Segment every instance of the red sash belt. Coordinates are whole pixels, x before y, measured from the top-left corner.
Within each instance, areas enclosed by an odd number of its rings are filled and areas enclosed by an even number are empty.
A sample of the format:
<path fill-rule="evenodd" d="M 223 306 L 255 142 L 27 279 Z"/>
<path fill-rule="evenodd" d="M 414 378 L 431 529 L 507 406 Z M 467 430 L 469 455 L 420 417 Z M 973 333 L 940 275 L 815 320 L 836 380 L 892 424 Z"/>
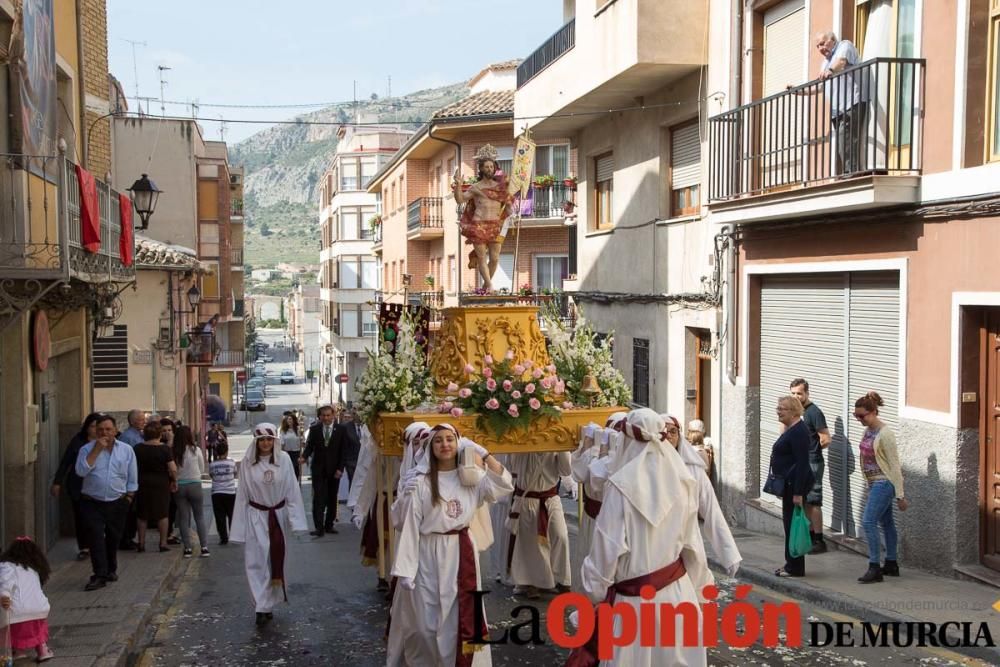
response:
<path fill-rule="evenodd" d="M 654 572 L 631 579 L 617 582 L 608 588 L 604 601 L 608 604 L 614 604 L 617 593 L 630 597 L 638 597 L 643 586 L 652 586 L 656 590 L 660 590 L 685 575 L 686 570 L 680 556 L 676 561 Z M 565 664 L 566 667 L 594 667 L 599 664 L 598 635 L 596 628 L 588 642 L 581 647 L 572 650 Z"/>
<path fill-rule="evenodd" d="M 379 540 L 377 522 L 377 507 L 380 503 L 376 501 L 370 509 L 363 527 L 361 540 L 362 562 L 364 566 L 371 566 L 377 563 Z M 383 533 L 387 534 L 390 523 L 388 503 L 386 499 L 381 502 L 383 517 Z M 387 492 L 382 492 L 383 497 L 387 497 Z M 388 540 L 383 548 L 387 549 Z"/>
<path fill-rule="evenodd" d="M 558 496 L 560 485 L 558 482 L 553 488 L 543 491 L 526 491 L 520 488 L 515 488 L 514 493 L 514 497 L 523 496 L 524 498 L 535 499 L 540 501 L 537 524 L 537 533 L 539 537 L 547 539 L 548 533 L 549 514 L 546 501 L 549 498 Z M 516 518 L 520 514 L 512 514 L 511 516 Z"/>
<path fill-rule="evenodd" d="M 475 549 L 468 532 L 468 526 L 436 535 L 457 535 L 459 539 L 459 566 L 457 580 L 458 596 L 458 644 L 456 656 L 456 667 L 471 667 L 475 653 L 481 646 L 468 643 L 476 636 L 475 619 L 475 605 L 476 599 L 473 593 L 477 588 Z M 485 608 L 479 616 L 482 621 L 479 636 L 486 637 L 489 632 L 485 622 Z"/>
<path fill-rule="evenodd" d="M 589 497 L 586 492 L 586 484 L 583 487 L 583 509 L 588 516 L 596 520 L 600 511 L 602 506 L 602 502 Z"/>
<path fill-rule="evenodd" d="M 271 585 L 281 584 L 285 601 L 287 602 L 287 594 L 283 572 L 285 555 L 285 541 L 282 529 L 277 514 L 277 510 L 285 506 L 285 500 L 272 507 L 260 504 L 250 500 L 249 505 L 258 510 L 268 512 L 268 524 Z"/>

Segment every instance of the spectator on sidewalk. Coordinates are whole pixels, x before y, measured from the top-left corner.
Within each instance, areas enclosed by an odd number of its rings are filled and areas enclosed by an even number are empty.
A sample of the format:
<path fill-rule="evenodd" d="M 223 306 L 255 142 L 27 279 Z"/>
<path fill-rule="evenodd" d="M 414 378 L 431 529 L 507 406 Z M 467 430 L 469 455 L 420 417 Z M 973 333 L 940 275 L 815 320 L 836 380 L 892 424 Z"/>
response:
<path fill-rule="evenodd" d="M 54 654 L 48 646 L 49 630 L 47 619 L 50 609 L 50 603 L 41 588 L 47 581 L 51 572 L 49 564 L 42 550 L 28 537 L 17 537 L 0 557 L 0 607 L 8 611 L 10 645 L 14 652 L 14 659 L 27 656 L 28 649 L 35 649 L 37 662 L 42 663 L 54 658 Z"/>
<path fill-rule="evenodd" d="M 117 551 L 127 514 L 138 486 L 137 464 L 133 447 L 115 439 L 117 429 L 114 418 L 108 414 L 97 417 L 97 438 L 81 448 L 76 464 L 76 473 L 83 478 L 81 514 L 87 529 L 93 573 L 84 590 L 90 591 L 102 588 L 109 582 L 117 581 Z"/>
<path fill-rule="evenodd" d="M 309 429 L 306 439 L 306 446 L 299 461 L 301 465 L 311 460 L 311 478 L 313 490 L 312 509 L 314 529 L 310 534 L 315 537 L 321 537 L 326 533 L 336 533 L 335 523 L 337 510 L 339 482 L 343 468 L 338 440 L 334 435 L 335 427 L 335 412 L 332 405 L 323 405 L 318 412 L 320 421 Z"/>
<path fill-rule="evenodd" d="M 302 439 L 298 431 L 296 420 L 289 412 L 282 419 L 279 431 L 279 436 L 281 443 L 281 450 L 287 453 L 291 459 L 296 479 L 301 481 L 301 470 L 299 461 Z"/>
<path fill-rule="evenodd" d="M 209 475 L 212 481 L 211 494 L 212 505 L 218 534 L 222 545 L 228 544 L 229 532 L 233 517 L 237 482 L 237 467 L 235 462 L 228 457 L 228 444 L 224 440 L 217 443 L 216 460 L 209 464 Z"/>
<path fill-rule="evenodd" d="M 176 501 L 176 492 L 171 492 L 168 510 L 168 538 L 167 543 L 170 545 L 178 545 L 182 541 L 175 535 L 176 515 L 177 510 Z M 175 429 L 180 423 L 166 417 L 158 418 L 162 428 L 161 441 L 166 444 L 172 451 Z"/>
<path fill-rule="evenodd" d="M 64 486 L 68 497 L 72 511 L 76 540 L 78 548 L 77 560 L 84 560 L 90 557 L 85 525 L 81 513 L 81 492 L 83 480 L 75 471 L 75 466 L 80 450 L 86 443 L 94 441 L 97 436 L 96 422 L 101 413 L 91 413 L 85 419 L 80 430 L 71 440 L 56 471 L 50 491 L 52 496 L 58 497 Z"/>
<path fill-rule="evenodd" d="M 706 437 L 705 430 L 705 426 L 702 420 L 695 419 L 689 422 L 687 426 L 686 437 L 687 441 L 698 454 L 705 464 L 705 471 L 708 477 L 712 478 L 712 471 L 714 463 L 714 448 L 711 439 Z"/>
<path fill-rule="evenodd" d="M 192 557 L 191 526 L 192 514 L 198 535 L 201 557 L 205 558 L 211 556 L 208 547 L 206 522 L 204 514 L 203 493 L 201 483 L 206 466 L 204 453 L 197 445 L 190 427 L 180 426 L 174 436 L 172 449 L 174 461 L 177 466 L 177 489 L 175 496 L 179 529 L 184 548 L 183 554 L 186 559 Z"/>
<path fill-rule="evenodd" d="M 355 420 L 353 410 L 344 410 L 341 415 L 340 423 L 336 433 L 339 438 L 339 446 L 341 454 L 341 462 L 348 477 L 349 485 L 354 483 L 358 460 L 361 448 L 360 431 L 359 426 Z"/>
<path fill-rule="evenodd" d="M 144 428 L 144 442 L 135 447 L 139 478 L 139 483 L 136 501 L 136 510 L 139 542 L 137 552 L 144 552 L 146 533 L 149 524 L 155 524 L 159 533 L 159 552 L 170 551 L 167 545 L 168 531 L 168 518 L 171 493 L 176 490 L 177 469 L 171 449 L 161 441 L 162 427 L 159 422 L 148 422 Z"/>
<path fill-rule="evenodd" d="M 879 407 L 885 406 L 883 400 L 874 390 L 856 400 L 854 416 L 866 429 L 859 446 L 861 469 L 870 488 L 862 519 L 869 551 L 869 568 L 857 581 L 865 584 L 883 581 L 883 576 L 899 576 L 897 556 L 897 545 L 898 539 L 893 517 L 892 502 L 895 498 L 899 511 L 905 511 L 909 505 L 904 495 L 902 470 L 898 456 L 895 436 L 879 417 Z M 885 560 L 882 566 L 879 524 L 885 536 L 886 552 Z"/>
<path fill-rule="evenodd" d="M 146 415 L 142 410 L 134 409 L 129 411 L 127 417 L 129 426 L 118 436 L 119 440 L 128 444 L 134 447 L 145 440 L 143 433 L 143 429 L 147 421 Z"/>
<path fill-rule="evenodd" d="M 803 506 L 805 497 L 812 487 L 812 472 L 809 466 L 809 455 L 810 441 L 808 428 L 802 420 L 803 408 L 800 401 L 794 396 L 788 395 L 779 398 L 776 410 L 778 419 L 785 429 L 772 447 L 770 470 L 774 477 L 783 479 L 784 483 L 782 498 L 782 515 L 785 537 L 785 565 L 775 571 L 775 575 L 781 577 L 805 577 L 805 556 L 792 557 L 788 549 L 791 522 L 794 506 Z"/>
<path fill-rule="evenodd" d="M 824 451 L 832 441 L 823 411 L 810 399 L 809 384 L 804 378 L 796 378 L 790 382 L 790 394 L 798 398 L 804 409 L 802 420 L 810 432 L 810 443 L 809 464 L 814 477 L 814 483 L 806 498 L 805 512 L 810 521 L 810 530 L 813 546 L 809 553 L 813 555 L 827 552 L 827 547 L 823 534 L 823 479 L 825 468 Z"/>
<path fill-rule="evenodd" d="M 295 479 L 288 456 L 280 451 L 275 451 L 276 427 L 269 423 L 260 423 L 254 429 L 254 443 L 247 450 L 238 470 L 239 479 L 230 538 L 233 542 L 245 544 L 244 561 L 247 578 L 255 604 L 256 624 L 261 626 L 271 620 L 274 606 L 287 598 L 285 582 L 287 534 L 291 531 L 306 531 L 307 527 L 300 486 Z"/>

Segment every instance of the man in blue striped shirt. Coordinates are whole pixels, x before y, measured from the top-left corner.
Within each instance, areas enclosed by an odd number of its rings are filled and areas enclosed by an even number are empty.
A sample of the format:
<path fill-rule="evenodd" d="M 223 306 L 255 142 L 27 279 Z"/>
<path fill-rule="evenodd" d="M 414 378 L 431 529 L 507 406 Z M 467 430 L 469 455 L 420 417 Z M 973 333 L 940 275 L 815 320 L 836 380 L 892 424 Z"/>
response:
<path fill-rule="evenodd" d="M 117 581 L 117 552 L 128 511 L 138 486 L 137 465 L 133 447 L 116 439 L 117 426 L 114 418 L 104 414 L 96 421 L 97 435 L 96 439 L 82 447 L 76 462 L 76 472 L 82 479 L 81 515 L 89 542 L 93 573 L 84 590 L 90 591 L 103 588 L 107 583 Z"/>

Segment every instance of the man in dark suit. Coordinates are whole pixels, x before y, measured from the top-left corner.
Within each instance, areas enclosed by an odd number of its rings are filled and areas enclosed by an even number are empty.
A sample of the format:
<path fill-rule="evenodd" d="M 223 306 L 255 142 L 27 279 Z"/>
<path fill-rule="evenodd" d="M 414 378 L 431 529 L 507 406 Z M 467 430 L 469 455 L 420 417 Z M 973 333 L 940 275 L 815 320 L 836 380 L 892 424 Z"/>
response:
<path fill-rule="evenodd" d="M 334 423 L 335 413 L 333 406 L 325 405 L 318 410 L 319 421 L 308 430 L 305 447 L 300 458 L 300 464 L 311 462 L 312 495 L 312 511 L 315 530 L 309 533 L 315 537 L 320 537 L 327 533 L 337 533 L 334 525 L 336 517 L 339 482 L 343 469 L 337 427 Z"/>
<path fill-rule="evenodd" d="M 344 410 L 338 430 L 341 462 L 348 476 L 349 482 L 353 486 L 356 468 L 361 446 L 358 425 L 351 410 Z"/>

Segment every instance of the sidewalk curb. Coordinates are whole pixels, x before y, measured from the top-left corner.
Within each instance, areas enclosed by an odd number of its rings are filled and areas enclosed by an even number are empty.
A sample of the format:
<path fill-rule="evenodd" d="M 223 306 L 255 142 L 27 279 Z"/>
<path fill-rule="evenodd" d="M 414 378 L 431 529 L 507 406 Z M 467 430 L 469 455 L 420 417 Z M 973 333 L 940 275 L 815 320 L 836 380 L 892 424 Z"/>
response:
<path fill-rule="evenodd" d="M 888 609 L 873 607 L 849 595 L 811 586 L 806 578 L 794 578 L 778 577 L 766 569 L 743 564 L 737 574 L 737 579 L 764 587 L 777 592 L 793 597 L 797 600 L 819 606 L 828 611 L 841 614 L 862 621 L 874 624 L 883 623 L 920 623 L 919 619 Z M 960 655 L 987 661 L 988 664 L 1000 664 L 1000 649 L 956 646 L 942 648 Z M 724 574 L 725 570 L 713 557 L 709 557 L 709 563 L 712 569 Z M 949 630 L 947 636 L 954 642 L 961 642 L 961 634 Z M 993 637 L 994 641 L 1000 641 L 999 637 Z M 856 632 L 853 637 L 858 641 L 858 636 Z"/>
<path fill-rule="evenodd" d="M 159 599 L 168 586 L 173 586 L 182 575 L 185 568 L 192 561 L 183 559 L 177 550 L 174 562 L 159 583 L 152 597 L 146 602 L 132 605 L 130 618 L 134 621 L 124 628 L 120 627 L 113 631 L 113 637 L 106 651 L 92 663 L 97 667 L 125 667 L 129 662 L 129 658 L 143 635 L 155 611 Z"/>

